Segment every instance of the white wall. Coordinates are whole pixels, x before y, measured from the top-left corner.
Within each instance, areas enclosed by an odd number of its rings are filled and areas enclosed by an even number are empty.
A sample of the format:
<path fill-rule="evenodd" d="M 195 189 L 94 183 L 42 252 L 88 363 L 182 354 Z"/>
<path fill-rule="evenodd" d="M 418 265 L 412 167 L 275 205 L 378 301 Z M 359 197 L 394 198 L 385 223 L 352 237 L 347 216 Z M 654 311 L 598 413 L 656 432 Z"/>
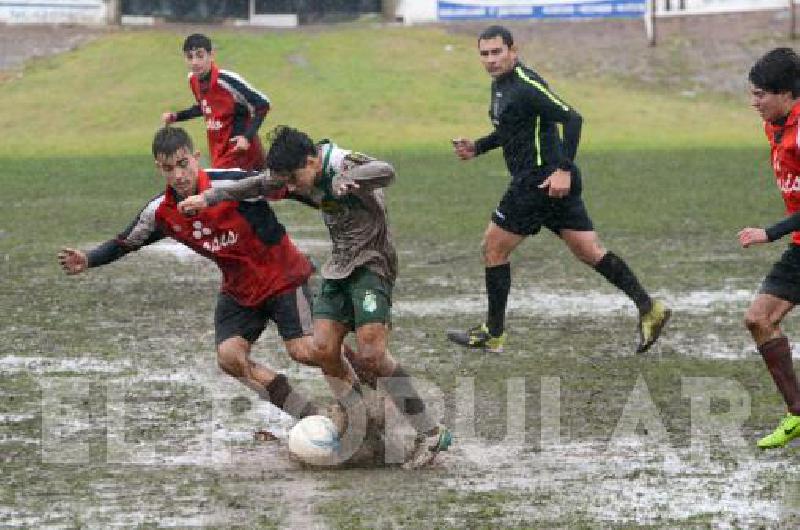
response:
<path fill-rule="evenodd" d="M 106 24 L 108 12 L 105 0 L 0 0 L 0 22 L 11 23 L 35 23 L 39 24 L 60 23 L 93 24 Z"/>
<path fill-rule="evenodd" d="M 677 8 L 681 0 L 671 0 L 671 11 L 665 11 L 666 0 L 657 0 L 658 14 L 681 13 L 679 12 L 696 14 L 703 13 L 717 13 L 760 10 L 788 8 L 788 0 L 684 0 L 686 9 L 682 11 Z"/>
<path fill-rule="evenodd" d="M 438 17 L 438 13 L 437 9 L 438 5 L 437 0 L 396 0 L 396 17 L 401 19 L 407 24 L 436 21 Z"/>

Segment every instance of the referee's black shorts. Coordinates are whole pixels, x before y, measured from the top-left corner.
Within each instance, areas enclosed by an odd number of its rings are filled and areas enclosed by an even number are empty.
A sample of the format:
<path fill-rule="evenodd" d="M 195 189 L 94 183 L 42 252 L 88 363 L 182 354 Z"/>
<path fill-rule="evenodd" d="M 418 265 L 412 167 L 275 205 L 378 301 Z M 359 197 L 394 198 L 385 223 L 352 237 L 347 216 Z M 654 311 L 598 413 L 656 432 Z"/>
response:
<path fill-rule="evenodd" d="M 762 283 L 759 293 L 771 295 L 794 304 L 800 304 L 800 246 L 792 242 L 779 260 L 774 264 Z"/>
<path fill-rule="evenodd" d="M 251 343 L 255 342 L 270 320 L 276 324 L 279 335 L 285 341 L 311 334 L 313 330 L 312 309 L 312 300 L 307 283 L 287 293 L 266 299 L 262 304 L 256 307 L 244 307 L 226 293 L 219 293 L 215 313 L 215 342 L 217 346 L 229 338 L 239 336 Z"/>
<path fill-rule="evenodd" d="M 529 177 L 513 180 L 492 215 L 492 222 L 505 230 L 522 236 L 535 235 L 544 227 L 558 235 L 561 230 L 565 229 L 581 231 L 592 231 L 594 228 L 580 193 L 581 189 L 580 176 L 573 173 L 573 186 L 569 195 L 563 198 L 552 198 L 547 196 L 547 191 L 538 188 L 544 177 Z"/>

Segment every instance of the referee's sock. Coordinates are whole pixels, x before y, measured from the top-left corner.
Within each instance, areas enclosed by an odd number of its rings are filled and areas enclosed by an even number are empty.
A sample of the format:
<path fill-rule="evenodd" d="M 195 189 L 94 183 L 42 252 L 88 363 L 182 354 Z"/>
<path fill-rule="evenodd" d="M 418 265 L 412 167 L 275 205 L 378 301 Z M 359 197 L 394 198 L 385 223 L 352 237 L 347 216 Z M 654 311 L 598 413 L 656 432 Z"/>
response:
<path fill-rule="evenodd" d="M 502 335 L 504 330 L 504 322 L 508 295 L 510 290 L 511 278 L 510 263 L 485 268 L 485 279 L 488 302 L 487 326 L 489 333 L 492 337 L 498 337 Z"/>
<path fill-rule="evenodd" d="M 648 293 L 644 290 L 636 276 L 622 258 L 609 251 L 594 265 L 594 269 L 604 277 L 609 282 L 624 292 L 635 304 L 638 309 L 640 314 L 645 314 L 649 312 L 652 306 L 652 300 Z"/>

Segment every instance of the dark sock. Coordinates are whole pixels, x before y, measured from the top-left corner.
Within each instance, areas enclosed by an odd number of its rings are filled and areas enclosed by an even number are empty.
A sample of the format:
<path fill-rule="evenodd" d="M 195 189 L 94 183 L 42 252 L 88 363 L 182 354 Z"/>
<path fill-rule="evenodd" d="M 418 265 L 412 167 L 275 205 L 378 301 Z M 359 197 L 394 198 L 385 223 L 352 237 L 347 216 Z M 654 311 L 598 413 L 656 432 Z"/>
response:
<path fill-rule="evenodd" d="M 641 315 L 649 312 L 652 306 L 652 300 L 648 294 L 641 285 L 633 272 L 623 260 L 612 252 L 608 251 L 594 267 L 596 271 L 602 275 L 605 279 L 625 293 L 635 304 Z"/>
<path fill-rule="evenodd" d="M 293 390 L 285 375 L 279 373 L 265 388 L 267 395 L 262 397 L 268 400 L 277 407 L 294 417 L 298 419 L 319 413 L 317 407 L 301 394 Z"/>
<path fill-rule="evenodd" d="M 789 410 L 793 414 L 800 415 L 800 390 L 792 362 L 791 351 L 787 337 L 780 337 L 768 341 L 758 347 L 768 369 Z"/>
<path fill-rule="evenodd" d="M 414 426 L 418 432 L 426 433 L 433 430 L 437 426 L 437 422 L 433 421 L 427 413 L 424 403 L 418 394 L 411 381 L 410 375 L 398 364 L 391 376 L 391 381 L 385 385 L 387 392 L 398 409 L 402 413 L 411 415 L 415 415 L 414 422 Z"/>
<path fill-rule="evenodd" d="M 488 306 L 487 325 L 490 335 L 497 337 L 503 333 L 504 329 L 504 321 L 508 295 L 510 290 L 511 279 L 510 264 L 506 263 L 504 264 L 485 268 L 485 280 L 488 299 Z"/>

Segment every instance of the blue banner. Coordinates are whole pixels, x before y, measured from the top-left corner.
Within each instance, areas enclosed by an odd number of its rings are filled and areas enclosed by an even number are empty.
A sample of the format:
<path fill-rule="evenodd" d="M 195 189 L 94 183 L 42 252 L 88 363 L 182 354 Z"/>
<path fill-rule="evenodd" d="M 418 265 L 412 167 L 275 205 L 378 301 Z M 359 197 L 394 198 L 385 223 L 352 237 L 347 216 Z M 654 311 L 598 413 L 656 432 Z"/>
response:
<path fill-rule="evenodd" d="M 533 0 L 526 3 L 517 2 L 504 4 L 498 0 L 468 1 L 460 2 L 456 1 L 438 0 L 438 16 L 440 20 L 489 19 L 531 19 L 608 18 L 621 18 L 642 17 L 645 12 L 645 0 L 598 0 L 563 2 L 537 2 Z"/>

